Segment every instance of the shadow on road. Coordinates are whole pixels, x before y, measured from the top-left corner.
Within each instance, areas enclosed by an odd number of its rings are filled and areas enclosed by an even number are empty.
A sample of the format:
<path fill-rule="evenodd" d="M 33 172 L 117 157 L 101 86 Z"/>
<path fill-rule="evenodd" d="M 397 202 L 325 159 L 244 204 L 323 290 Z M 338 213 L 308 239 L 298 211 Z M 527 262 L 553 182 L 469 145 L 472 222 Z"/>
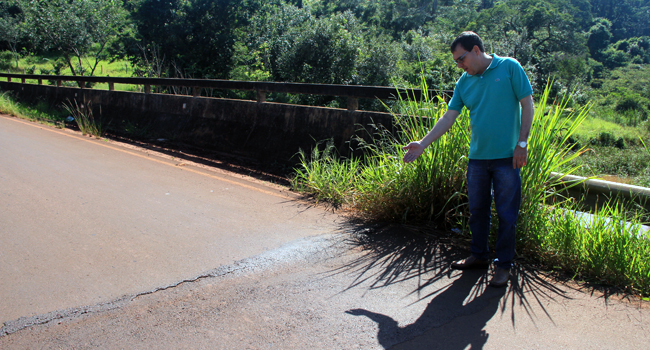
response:
<path fill-rule="evenodd" d="M 534 269 L 523 264 L 515 264 L 509 285 L 505 288 L 493 288 L 488 286 L 489 274 L 482 270 L 460 272 L 450 269 L 451 262 L 466 257 L 467 253 L 453 247 L 450 236 L 443 234 L 416 232 L 420 229 L 407 226 L 391 224 L 387 225 L 357 225 L 347 243 L 356 249 L 360 249 L 364 252 L 350 264 L 329 272 L 333 274 L 347 274 L 355 277 L 348 289 L 359 287 L 373 289 L 383 288 L 393 284 L 416 280 L 418 286 L 409 292 L 408 296 L 416 295 L 416 302 L 428 301 L 427 307 L 414 323 L 400 327 L 397 321 L 390 317 L 370 310 L 356 309 L 345 311 L 351 315 L 368 317 L 378 324 L 378 341 L 385 349 L 407 341 L 409 349 L 419 349 L 418 338 L 423 348 L 463 349 L 470 345 L 474 348 L 481 348 L 490 336 L 483 331 L 486 323 L 497 314 L 510 318 L 514 328 L 520 309 L 534 322 L 537 317 L 534 310 L 541 310 L 552 322 L 552 317 L 543 305 L 550 300 L 567 299 L 564 291 L 548 281 Z M 441 327 L 460 317 L 473 315 L 462 319 L 462 327 Z"/>
<path fill-rule="evenodd" d="M 152 151 L 179 161 L 180 165 L 184 162 L 190 162 L 202 166 L 219 169 L 238 174 L 252 177 L 260 180 L 287 186 L 291 183 L 286 176 L 278 175 L 287 173 L 291 168 L 288 164 L 281 163 L 263 164 L 259 161 L 252 158 L 234 154 L 205 149 L 177 142 L 162 139 L 142 141 L 113 134 L 106 134 L 105 137 L 117 142 L 147 150 Z"/>

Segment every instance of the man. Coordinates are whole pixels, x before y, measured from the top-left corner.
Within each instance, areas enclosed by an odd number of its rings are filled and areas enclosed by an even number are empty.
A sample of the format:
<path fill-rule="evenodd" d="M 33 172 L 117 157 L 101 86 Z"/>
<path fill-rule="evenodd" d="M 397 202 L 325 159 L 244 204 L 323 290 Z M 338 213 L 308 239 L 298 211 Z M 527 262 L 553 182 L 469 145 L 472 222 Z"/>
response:
<path fill-rule="evenodd" d="M 531 84 L 521 66 L 515 59 L 486 54 L 481 38 L 474 32 L 464 32 L 451 43 L 451 50 L 455 63 L 465 71 L 457 82 L 447 111 L 423 139 L 409 144 L 402 148 L 407 151 L 403 158 L 404 162 L 412 162 L 422 154 L 424 149 L 448 131 L 465 106 L 470 112 L 471 135 L 467 176 L 470 218 L 469 225 L 472 233 L 471 256 L 463 260 L 452 263 L 451 267 L 455 269 L 488 268 L 489 264 L 489 252 L 488 241 L 490 229 L 491 206 L 493 196 L 499 221 L 498 232 L 495 250 L 497 256 L 495 273 L 490 282 L 490 286 L 499 287 L 507 285 L 515 252 L 515 235 L 521 197 L 521 187 L 520 168 L 527 164 L 527 142 L 534 114 Z"/>

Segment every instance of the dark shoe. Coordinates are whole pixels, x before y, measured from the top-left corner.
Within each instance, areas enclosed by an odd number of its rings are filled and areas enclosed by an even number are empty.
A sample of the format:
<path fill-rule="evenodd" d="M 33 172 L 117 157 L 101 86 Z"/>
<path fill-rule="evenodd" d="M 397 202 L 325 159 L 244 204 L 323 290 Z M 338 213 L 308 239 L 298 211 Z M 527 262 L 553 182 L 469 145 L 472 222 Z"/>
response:
<path fill-rule="evenodd" d="M 472 255 L 466 259 L 454 262 L 451 264 L 451 268 L 454 269 L 464 270 L 468 269 L 472 269 L 489 268 L 489 260 L 481 260 Z"/>
<path fill-rule="evenodd" d="M 509 269 L 497 268 L 489 284 L 490 286 L 495 287 L 501 287 L 506 286 L 510 277 Z"/>

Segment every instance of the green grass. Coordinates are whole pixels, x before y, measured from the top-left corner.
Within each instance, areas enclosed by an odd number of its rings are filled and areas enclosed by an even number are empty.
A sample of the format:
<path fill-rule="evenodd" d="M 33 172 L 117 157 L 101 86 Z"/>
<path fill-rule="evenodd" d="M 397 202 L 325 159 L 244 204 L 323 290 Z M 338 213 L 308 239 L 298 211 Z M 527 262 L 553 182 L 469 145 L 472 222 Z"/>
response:
<path fill-rule="evenodd" d="M 591 112 L 589 117 L 583 122 L 569 141 L 578 147 L 586 147 L 587 151 L 577 158 L 570 162 L 570 166 L 580 166 L 575 174 L 583 176 L 592 176 L 606 180 L 646 187 L 650 187 L 650 158 L 643 148 L 641 140 L 650 139 L 650 134 L 647 130 L 647 121 L 635 127 L 621 125 L 614 122 L 597 118 Z"/>
<path fill-rule="evenodd" d="M 580 157 L 575 160 L 572 164 L 581 166 L 575 174 L 583 176 L 592 176 L 610 181 L 625 183 L 645 187 L 650 187 L 650 156 L 642 146 L 629 147 L 625 149 L 620 149 L 615 147 L 593 146 L 589 146 L 589 150 Z"/>
<path fill-rule="evenodd" d="M 10 92 L 0 92 L 0 113 L 2 113 L 21 118 L 32 120 L 59 127 L 63 127 L 65 118 L 67 115 L 64 111 L 58 110 L 49 105 L 44 102 L 40 102 L 34 105 L 23 104 L 15 101 Z"/>
<path fill-rule="evenodd" d="M 305 152 L 301 150 L 299 156 L 304 168 L 298 169 L 300 181 L 294 181 L 293 186 L 297 191 L 313 193 L 317 201 L 324 200 L 337 205 L 345 204 L 350 197 L 347 192 L 352 190 L 356 175 L 360 164 L 358 160 L 344 161 L 339 161 L 333 143 L 330 141 L 324 144 L 324 149 L 320 151 L 320 145 L 314 147 L 309 158 Z"/>
<path fill-rule="evenodd" d="M 540 241 L 539 255 L 547 265 L 562 269 L 577 278 L 590 280 L 598 283 L 619 286 L 629 292 L 642 294 L 646 296 L 650 295 L 650 236 L 641 228 L 642 214 L 629 211 L 622 202 L 610 202 L 598 210 L 596 214 L 591 218 L 560 207 L 549 208 L 549 215 L 552 219 L 547 222 L 548 228 Z"/>
<path fill-rule="evenodd" d="M 2 113 L 21 118 L 35 121 L 62 128 L 65 124 L 65 120 L 68 116 L 72 116 L 80 131 L 85 135 L 92 135 L 98 137 L 103 136 L 103 126 L 100 119 L 95 119 L 92 110 L 92 106 L 90 102 L 79 104 L 76 101 L 64 103 L 63 110 L 53 108 L 44 102 L 40 102 L 35 105 L 24 104 L 16 102 L 9 92 L 0 92 L 0 113 Z"/>
<path fill-rule="evenodd" d="M 622 125 L 615 122 L 600 118 L 590 115 L 582 124 L 578 129 L 575 134 L 576 137 L 584 142 L 588 142 L 591 140 L 598 140 L 603 132 L 610 133 L 615 139 L 622 138 L 629 142 L 631 141 L 636 142 L 642 135 L 646 135 L 648 134 L 643 125 L 640 127 L 634 127 Z"/>
<path fill-rule="evenodd" d="M 68 100 L 64 105 L 65 110 L 69 112 L 74 119 L 83 135 L 92 135 L 99 138 L 103 135 L 103 127 L 100 119 L 95 119 L 92 108 L 92 104 L 90 101 L 80 104 L 75 101 L 71 102 Z"/>
<path fill-rule="evenodd" d="M 347 204 L 357 211 L 374 219 L 387 220 L 433 220 L 445 225 L 453 216 L 452 213 L 461 210 L 463 193 L 465 157 L 468 149 L 469 118 L 460 118 L 449 133 L 445 135 L 428 149 L 415 164 L 405 165 L 401 160 L 401 146 L 404 142 L 422 138 L 446 110 L 446 103 L 437 99 L 432 103 L 421 103 L 404 100 L 397 104 L 401 113 L 395 115 L 396 121 L 401 127 L 400 132 L 394 135 L 379 127 L 374 132 L 375 142 L 368 143 L 359 140 L 366 153 L 363 163 L 355 159 L 340 160 L 333 155 L 323 160 L 324 153 L 315 153 L 318 157 L 307 158 L 303 155 L 301 164 L 293 181 L 295 189 L 311 193 L 317 198 L 332 198 L 336 204 Z M 324 164 L 337 169 L 349 169 L 349 174 L 332 177 L 333 171 L 326 172 L 320 171 Z M 315 179 L 314 175 L 326 173 L 327 179 Z M 327 183 L 328 192 L 323 192 L 321 183 Z M 328 193 L 343 194 L 334 197 Z M 336 181 L 343 178 L 343 182 Z"/>

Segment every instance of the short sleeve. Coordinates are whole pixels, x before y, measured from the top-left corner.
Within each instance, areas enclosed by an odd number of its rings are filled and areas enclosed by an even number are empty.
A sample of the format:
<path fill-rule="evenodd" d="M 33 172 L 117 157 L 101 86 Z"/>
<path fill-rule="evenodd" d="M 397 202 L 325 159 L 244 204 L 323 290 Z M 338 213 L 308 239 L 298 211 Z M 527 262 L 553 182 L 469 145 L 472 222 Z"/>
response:
<path fill-rule="evenodd" d="M 460 91 L 459 84 L 460 86 L 461 79 L 459 79 L 455 85 L 453 95 L 448 105 L 448 109 L 457 111 L 461 113 L 463 108 L 465 105 L 462 98 Z"/>
<path fill-rule="evenodd" d="M 519 101 L 525 97 L 532 95 L 533 91 L 531 84 L 525 72 L 519 62 L 513 59 L 511 59 L 512 80 L 511 80 L 514 93 L 518 101 Z"/>

